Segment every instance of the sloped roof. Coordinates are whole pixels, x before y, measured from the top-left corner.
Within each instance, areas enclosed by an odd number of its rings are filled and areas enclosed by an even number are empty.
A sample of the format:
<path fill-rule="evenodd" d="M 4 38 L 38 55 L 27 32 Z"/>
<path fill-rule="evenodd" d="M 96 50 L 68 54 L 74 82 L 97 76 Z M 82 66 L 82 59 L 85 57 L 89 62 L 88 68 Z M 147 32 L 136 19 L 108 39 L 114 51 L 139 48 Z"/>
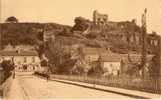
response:
<path fill-rule="evenodd" d="M 101 55 L 101 57 L 102 61 L 109 62 L 118 62 L 122 60 L 126 62 L 130 62 L 129 59 L 130 59 L 132 63 L 140 63 L 142 58 L 143 57 L 139 54 L 130 54 L 128 57 L 128 54 L 123 54 L 111 53 L 107 53 L 109 54 Z M 147 55 L 147 62 L 151 61 L 153 56 L 154 55 Z"/>
<path fill-rule="evenodd" d="M 130 58 L 132 61 L 133 62 L 141 62 L 142 56 L 143 55 L 132 54 L 131 53 Z M 147 55 L 147 62 L 151 61 L 153 56 L 154 55 Z"/>
<path fill-rule="evenodd" d="M 124 58 L 122 56 L 116 53 L 108 53 L 110 54 L 102 55 L 101 56 L 101 60 L 105 62 L 119 62 Z"/>
<path fill-rule="evenodd" d="M 109 62 L 118 62 L 122 60 L 125 62 L 129 63 L 131 59 L 132 64 L 133 63 L 140 63 L 142 58 L 142 55 L 140 54 L 128 54 L 130 55 L 126 54 L 122 54 L 114 53 L 107 49 L 101 48 L 94 48 L 90 47 L 86 47 L 82 49 L 82 50 L 85 55 L 101 55 L 101 57 L 102 61 Z M 147 55 L 147 62 L 151 61 L 153 56 L 154 55 Z"/>
<path fill-rule="evenodd" d="M 83 49 L 83 53 L 86 54 L 90 55 L 91 53 L 91 55 L 98 54 L 96 55 L 103 53 L 107 53 L 107 50 L 102 48 L 94 48 L 90 47 L 86 47 L 84 48 Z"/>
<path fill-rule="evenodd" d="M 35 51 L 25 51 L 21 50 L 20 52 L 14 51 L 0 51 L 0 56 L 38 56 L 38 53 Z"/>
<path fill-rule="evenodd" d="M 122 58 L 123 56 L 123 61 L 127 62 L 131 62 L 129 61 L 130 59 L 132 63 L 140 63 L 142 59 L 142 55 L 140 54 L 128 54 L 130 55 L 126 54 L 121 54 Z M 147 62 L 151 61 L 153 56 L 155 55 L 147 55 Z"/>

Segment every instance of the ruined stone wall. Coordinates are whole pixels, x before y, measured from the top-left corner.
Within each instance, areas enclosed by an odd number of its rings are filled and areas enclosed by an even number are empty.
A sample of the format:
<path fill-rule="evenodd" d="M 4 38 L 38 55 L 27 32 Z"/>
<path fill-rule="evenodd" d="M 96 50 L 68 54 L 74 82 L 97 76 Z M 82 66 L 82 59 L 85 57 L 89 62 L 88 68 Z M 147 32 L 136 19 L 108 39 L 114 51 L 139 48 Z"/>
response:
<path fill-rule="evenodd" d="M 108 21 L 108 15 L 106 14 L 101 14 L 97 11 L 95 10 L 93 13 L 93 21 L 95 25 L 107 25 Z"/>

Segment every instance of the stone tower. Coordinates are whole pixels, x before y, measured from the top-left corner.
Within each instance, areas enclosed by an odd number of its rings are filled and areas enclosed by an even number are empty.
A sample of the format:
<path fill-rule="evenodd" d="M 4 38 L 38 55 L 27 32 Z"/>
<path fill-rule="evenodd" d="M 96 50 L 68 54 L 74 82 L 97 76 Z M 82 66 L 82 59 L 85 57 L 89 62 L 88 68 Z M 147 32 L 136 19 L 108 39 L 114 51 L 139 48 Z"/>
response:
<path fill-rule="evenodd" d="M 95 25 L 107 25 L 108 21 L 108 15 L 106 14 L 101 14 L 96 10 L 94 10 L 93 15 L 93 21 Z"/>

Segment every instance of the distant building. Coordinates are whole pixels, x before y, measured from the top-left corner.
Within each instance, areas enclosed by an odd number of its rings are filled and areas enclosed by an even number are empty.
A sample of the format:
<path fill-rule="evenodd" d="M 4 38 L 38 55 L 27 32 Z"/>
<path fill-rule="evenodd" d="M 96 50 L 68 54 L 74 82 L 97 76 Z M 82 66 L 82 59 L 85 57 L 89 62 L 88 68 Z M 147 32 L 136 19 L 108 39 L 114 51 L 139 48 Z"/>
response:
<path fill-rule="evenodd" d="M 89 68 L 95 66 L 99 65 L 100 66 L 103 68 L 105 76 L 108 75 L 118 76 L 121 75 L 134 75 L 132 76 L 140 75 L 140 72 L 139 67 L 141 63 L 141 57 L 143 57 L 139 54 L 120 54 L 112 52 L 109 48 L 106 49 L 100 48 L 82 47 L 84 48 L 80 49 L 80 58 L 77 60 L 81 60 L 79 61 L 83 62 L 88 65 Z M 146 76 L 148 76 L 148 72 L 152 57 L 154 56 L 152 55 L 148 55 L 147 57 L 147 61 L 145 69 L 146 71 Z"/>
<path fill-rule="evenodd" d="M 87 47 L 83 47 L 80 49 L 80 53 L 79 53 L 82 60 L 83 61 L 87 64 L 89 68 L 92 67 L 96 67 L 100 66 L 101 67 L 108 73 L 105 74 L 118 75 L 119 75 L 121 71 L 121 62 L 123 58 L 120 54 L 113 53 L 110 49 L 111 48 L 97 48 Z"/>
<path fill-rule="evenodd" d="M 80 52 L 81 56 L 86 62 L 86 63 L 90 63 L 89 64 L 94 61 L 97 61 L 100 55 L 101 54 L 105 54 L 109 52 L 105 49 L 101 48 L 85 47 L 81 47 L 83 48 L 80 48 Z"/>
<path fill-rule="evenodd" d="M 93 21 L 95 25 L 107 25 L 108 21 L 108 15 L 106 14 L 100 14 L 96 9 L 93 13 Z"/>
<path fill-rule="evenodd" d="M 100 66 L 107 72 L 104 74 L 114 75 L 114 76 L 118 75 L 116 76 L 120 75 L 121 71 L 121 66 L 122 68 L 121 63 L 122 59 L 120 55 L 115 53 L 109 53 L 111 54 L 101 55 L 98 60 L 98 61 L 102 62 L 100 63 L 101 65 Z"/>
<path fill-rule="evenodd" d="M 148 53 L 155 54 L 158 52 L 159 48 L 159 39 L 161 38 L 160 35 L 159 35 L 154 32 L 155 33 L 149 34 L 147 35 L 147 39 L 148 49 Z"/>
<path fill-rule="evenodd" d="M 38 56 L 38 53 L 35 51 L 25 51 L 21 50 L 13 51 L 6 51 L 2 50 L 4 51 L 0 51 L 0 62 L 2 62 L 4 60 L 9 60 L 13 62 L 15 66 L 15 69 L 19 71 L 34 71 L 39 69 L 40 67 L 40 60 Z"/>

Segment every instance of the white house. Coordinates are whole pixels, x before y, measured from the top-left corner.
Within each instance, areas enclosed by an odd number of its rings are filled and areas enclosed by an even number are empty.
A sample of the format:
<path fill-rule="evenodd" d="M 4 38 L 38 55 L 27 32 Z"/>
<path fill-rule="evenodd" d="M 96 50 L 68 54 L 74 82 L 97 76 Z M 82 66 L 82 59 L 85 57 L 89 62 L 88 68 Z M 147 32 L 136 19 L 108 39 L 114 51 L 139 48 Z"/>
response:
<path fill-rule="evenodd" d="M 108 53 L 110 54 L 102 55 L 99 57 L 99 61 L 101 62 L 101 66 L 103 67 L 104 71 L 106 71 L 106 73 L 104 73 L 109 75 L 110 74 L 115 76 L 120 74 L 121 70 L 121 62 L 122 58 L 119 54 L 113 53 Z"/>
<path fill-rule="evenodd" d="M 83 59 L 87 62 L 85 63 L 90 63 L 98 60 L 98 59 L 100 55 L 100 54 L 104 54 L 108 53 L 108 50 L 101 48 L 97 48 L 87 47 L 83 47 L 82 49 L 81 47 L 80 54 L 81 54 Z"/>
<path fill-rule="evenodd" d="M 37 52 L 35 51 L 31 51 L 17 50 L 13 50 L 11 51 L 7 50 L 4 50 L 0 51 L 0 62 L 2 62 L 4 60 L 12 60 L 10 61 L 14 62 L 15 68 L 16 70 L 21 71 L 31 71 L 38 70 L 40 67 L 40 60 Z"/>

